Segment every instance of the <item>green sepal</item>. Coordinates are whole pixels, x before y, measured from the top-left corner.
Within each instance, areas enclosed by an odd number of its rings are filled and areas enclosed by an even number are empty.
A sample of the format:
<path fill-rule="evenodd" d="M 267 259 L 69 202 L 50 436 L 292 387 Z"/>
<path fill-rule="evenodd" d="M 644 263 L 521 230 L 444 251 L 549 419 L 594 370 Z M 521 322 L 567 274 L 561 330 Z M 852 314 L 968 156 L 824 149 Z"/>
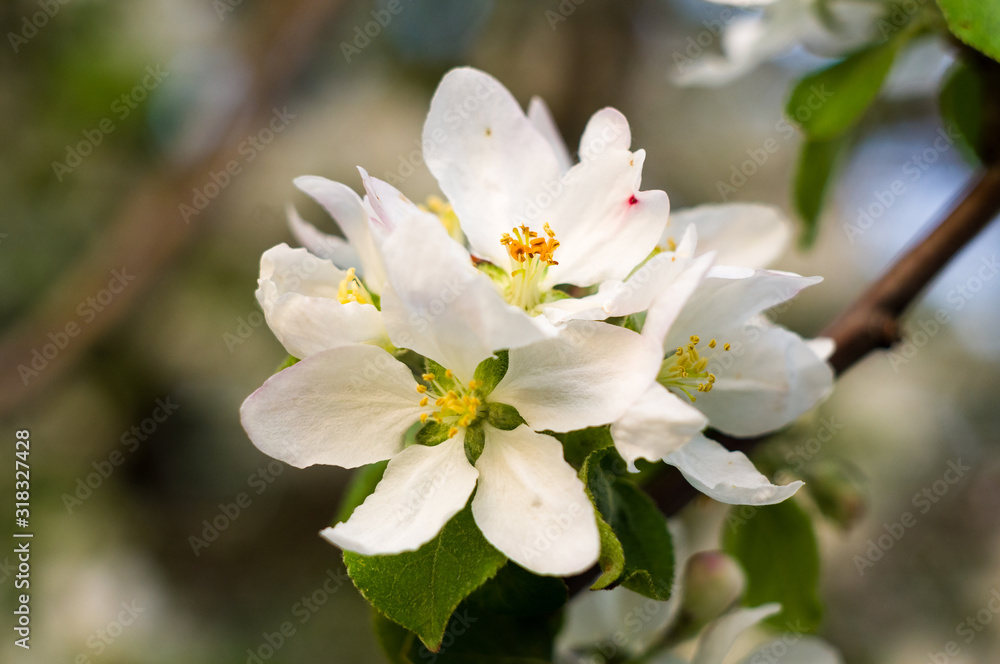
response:
<path fill-rule="evenodd" d="M 446 423 L 439 423 L 433 420 L 429 420 L 417 431 L 416 438 L 416 443 L 421 445 L 430 446 L 438 445 L 448 439 L 448 434 L 452 426 Z"/>
<path fill-rule="evenodd" d="M 435 538 L 415 551 L 395 555 L 365 556 L 350 551 L 343 554 L 348 573 L 361 594 L 380 612 L 391 620 L 417 635 L 429 650 L 437 651 L 441 645 L 448 623 L 459 604 L 474 591 L 494 576 L 506 562 L 507 558 L 488 543 L 479 530 L 468 505 L 449 521 Z"/>
<path fill-rule="evenodd" d="M 299 362 L 300 360 L 289 354 L 275 369 L 274 373 L 277 373 Z"/>
<path fill-rule="evenodd" d="M 487 406 L 487 413 L 486 420 L 489 425 L 501 430 L 511 430 L 515 429 L 522 424 L 526 423 L 514 407 L 506 404 L 498 403 L 489 403 Z"/>
<path fill-rule="evenodd" d="M 477 390 L 483 400 L 491 393 L 507 372 L 509 359 L 507 350 L 500 350 L 495 352 L 493 356 L 482 361 L 477 367 L 474 373 L 474 379 L 482 385 Z"/>
<path fill-rule="evenodd" d="M 429 374 L 433 374 L 437 383 L 443 388 L 445 392 L 457 388 L 457 381 L 454 377 L 448 378 L 446 368 L 429 358 L 424 358 L 425 372 Z"/>
<path fill-rule="evenodd" d="M 483 451 L 485 443 L 485 434 L 482 421 L 479 421 L 466 428 L 464 443 L 466 456 L 471 465 L 475 465 Z"/>
<path fill-rule="evenodd" d="M 746 573 L 747 587 L 742 600 L 745 606 L 757 606 L 769 602 L 781 602 L 782 612 L 768 619 L 768 623 L 783 629 L 792 623 L 797 631 L 812 632 L 819 625 L 822 615 L 822 605 L 819 595 L 820 569 L 818 547 L 811 519 L 794 500 L 789 499 L 777 504 L 750 508 L 734 508 L 727 518 L 722 540 L 723 551 L 739 561 Z"/>
<path fill-rule="evenodd" d="M 556 289 L 551 289 L 541 294 L 540 304 L 545 304 L 571 298 L 571 295 L 563 291 Z"/>
<path fill-rule="evenodd" d="M 505 289 L 510 282 L 511 278 L 508 272 L 504 269 L 490 262 L 484 261 L 476 264 L 476 268 L 488 276 L 494 283 Z"/>

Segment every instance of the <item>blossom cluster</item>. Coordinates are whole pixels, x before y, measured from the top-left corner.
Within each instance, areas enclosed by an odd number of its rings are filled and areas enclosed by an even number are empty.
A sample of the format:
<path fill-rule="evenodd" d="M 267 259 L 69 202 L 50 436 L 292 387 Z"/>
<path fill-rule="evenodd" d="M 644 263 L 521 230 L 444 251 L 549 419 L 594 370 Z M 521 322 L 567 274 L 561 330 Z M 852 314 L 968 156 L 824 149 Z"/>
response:
<path fill-rule="evenodd" d="M 510 559 L 540 575 L 571 575 L 587 569 L 599 559 L 600 539 L 594 507 L 556 434 L 605 425 L 631 471 L 639 459 L 674 465 L 700 492 L 725 503 L 763 505 L 785 500 L 802 484 L 774 485 L 745 458 L 703 435 L 707 427 L 735 436 L 752 436 L 780 428 L 810 408 L 830 391 L 829 342 L 804 340 L 763 315 L 820 279 L 765 269 L 790 239 L 789 222 L 770 207 L 745 204 L 707 206 L 671 213 L 666 192 L 639 189 L 645 152 L 631 149 L 631 133 L 624 115 L 609 107 L 596 112 L 586 126 L 575 164 L 544 102 L 533 98 L 526 114 L 502 84 L 481 71 L 463 67 L 447 73 L 434 95 L 424 129 L 427 165 L 444 195 L 417 205 L 393 186 L 359 169 L 365 197 L 343 184 L 308 175 L 294 183 L 330 213 L 345 237 L 323 233 L 289 209 L 290 226 L 304 249 L 281 244 L 264 252 L 256 295 L 271 329 L 296 362 L 270 378 L 242 404 L 241 419 L 252 442 L 265 453 L 298 467 L 321 463 L 351 468 L 388 460 L 383 479 L 349 519 L 321 533 L 333 544 L 368 556 L 413 551 L 432 539 L 467 503 L 485 539 Z"/>

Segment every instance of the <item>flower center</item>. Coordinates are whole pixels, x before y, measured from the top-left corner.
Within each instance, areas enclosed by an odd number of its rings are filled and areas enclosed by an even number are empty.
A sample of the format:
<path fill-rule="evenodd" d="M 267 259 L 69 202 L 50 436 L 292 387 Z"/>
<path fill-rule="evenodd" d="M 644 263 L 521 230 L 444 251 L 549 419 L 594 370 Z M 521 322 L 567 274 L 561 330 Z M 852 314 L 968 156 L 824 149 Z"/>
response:
<path fill-rule="evenodd" d="M 356 302 L 360 304 L 373 304 L 372 297 L 356 275 L 355 268 L 350 268 L 338 286 L 337 298 L 343 304 L 351 302 Z"/>
<path fill-rule="evenodd" d="M 701 340 L 697 335 L 692 335 L 687 345 L 679 348 L 664 360 L 657 378 L 658 382 L 669 388 L 674 388 L 685 394 L 692 402 L 696 402 L 696 396 L 692 394 L 692 390 L 706 393 L 711 391 L 717 377 L 707 370 L 711 357 L 717 354 L 717 342 L 714 338 L 708 342 L 707 347 L 702 349 L 705 355 L 698 351 L 697 347 Z M 730 351 L 730 343 L 725 343 L 721 346 L 723 351 Z"/>
<path fill-rule="evenodd" d="M 541 237 L 525 225 L 511 229 L 513 235 L 505 233 L 499 242 L 506 247 L 511 260 L 511 281 L 506 290 L 505 294 L 508 301 L 530 312 L 541 302 L 542 296 L 540 285 L 549 265 L 558 265 L 553 256 L 560 243 L 547 222 L 543 227 L 546 237 Z"/>
<path fill-rule="evenodd" d="M 477 391 L 481 386 L 480 381 L 472 380 L 465 386 L 455 379 L 450 370 L 445 370 L 443 377 L 432 373 L 424 373 L 421 378 L 428 384 L 419 384 L 416 388 L 417 392 L 424 395 L 418 405 L 430 409 L 420 414 L 420 423 L 426 423 L 430 418 L 437 422 L 451 425 L 448 434 L 449 438 L 455 436 L 461 427 L 468 427 L 478 418 L 480 408 L 483 404 Z"/>
<path fill-rule="evenodd" d="M 419 206 L 422 210 L 436 215 L 451 237 L 460 243 L 464 243 L 464 237 L 459 220 L 451 204 L 444 201 L 439 197 L 431 195 L 427 198 L 424 204 Z"/>

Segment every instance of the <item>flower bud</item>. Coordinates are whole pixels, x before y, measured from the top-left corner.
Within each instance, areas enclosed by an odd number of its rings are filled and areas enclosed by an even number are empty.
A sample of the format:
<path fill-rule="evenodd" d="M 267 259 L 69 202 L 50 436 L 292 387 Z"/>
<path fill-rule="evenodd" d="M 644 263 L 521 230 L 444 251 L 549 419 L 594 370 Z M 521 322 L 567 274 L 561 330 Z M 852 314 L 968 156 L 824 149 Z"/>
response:
<path fill-rule="evenodd" d="M 684 591 L 682 610 L 685 620 L 690 622 L 690 628 L 698 629 L 723 613 L 739 599 L 745 588 L 745 576 L 740 566 L 734 559 L 720 551 L 701 551 L 689 559 L 685 570 Z"/>

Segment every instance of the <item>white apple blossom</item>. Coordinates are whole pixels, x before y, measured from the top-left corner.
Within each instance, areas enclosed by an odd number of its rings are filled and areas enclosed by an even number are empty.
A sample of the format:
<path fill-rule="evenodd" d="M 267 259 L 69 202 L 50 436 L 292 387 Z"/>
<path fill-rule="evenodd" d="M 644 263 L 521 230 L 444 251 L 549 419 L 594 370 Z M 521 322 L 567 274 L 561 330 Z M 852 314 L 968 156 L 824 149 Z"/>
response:
<path fill-rule="evenodd" d="M 753 436 L 781 428 L 813 406 L 831 390 L 833 377 L 823 352 L 798 336 L 765 320 L 763 312 L 794 297 L 800 290 L 820 280 L 788 273 L 711 265 L 712 254 L 693 258 L 696 232 L 690 226 L 672 258 L 673 266 L 683 277 L 670 280 L 649 306 L 641 334 L 660 343 L 665 356 L 655 382 L 611 428 L 616 447 L 633 470 L 636 459 L 661 460 L 678 468 L 697 489 L 722 502 L 741 504 L 768 504 L 786 499 L 802 485 L 800 481 L 781 487 L 771 484 L 742 453 L 732 452 L 699 433 L 707 425 L 734 436 Z"/>
<path fill-rule="evenodd" d="M 477 366 L 518 336 L 517 325 L 531 321 L 511 307 L 502 318 L 484 300 L 482 288 L 493 287 L 437 221 L 416 215 L 395 227 L 378 247 L 388 279 L 382 284 L 382 317 L 393 345 L 419 352 L 447 369 L 424 374 L 418 383 L 408 367 L 382 348 L 365 344 L 346 345 L 316 352 L 274 376 L 246 400 L 241 411 L 243 425 L 255 445 L 269 455 L 299 467 L 320 463 L 350 468 L 390 458 L 382 483 L 349 520 L 323 533 L 338 546 L 366 554 L 387 554 L 416 549 L 434 537 L 451 517 L 465 506 L 475 487 L 472 512 L 487 541 L 521 565 L 541 574 L 574 574 L 596 562 L 599 546 L 594 511 L 574 470 L 563 460 L 560 442 L 536 431 L 565 431 L 608 423 L 619 417 L 654 378 L 660 353 L 658 345 L 625 328 L 589 321 L 571 321 L 554 337 L 510 350 L 505 377 L 488 393 L 474 376 Z M 414 425 L 434 420 L 448 427 L 447 439 L 436 446 L 404 445 L 404 434 Z M 528 424 L 506 431 L 483 421 L 492 403 L 513 406 Z M 482 454 L 469 460 L 466 448 L 470 429 L 482 432 Z M 379 195 L 369 195 L 377 212 Z"/>
<path fill-rule="evenodd" d="M 672 77 L 680 85 L 718 86 L 726 84 L 747 73 L 760 64 L 784 53 L 799 44 L 821 55 L 838 56 L 874 40 L 877 36 L 876 19 L 886 11 L 886 4 L 877 0 L 708 0 L 714 3 L 759 10 L 730 20 L 722 35 L 721 42 L 722 55 L 706 54 L 696 59 L 680 61 Z"/>
<path fill-rule="evenodd" d="M 445 75 L 434 96 L 424 130 L 424 144 L 435 146 L 426 154 L 426 163 L 450 202 L 474 255 L 504 270 L 494 274 L 505 300 L 533 315 L 541 314 L 556 285 L 592 286 L 610 279 L 624 279 L 654 248 L 667 222 L 670 204 L 664 191 L 639 191 L 644 150 L 630 151 L 631 135 L 626 118 L 610 107 L 593 114 L 580 140 L 580 162 L 574 166 L 543 102 L 533 99 L 527 116 L 510 93 L 494 77 L 470 68 L 458 68 Z"/>

